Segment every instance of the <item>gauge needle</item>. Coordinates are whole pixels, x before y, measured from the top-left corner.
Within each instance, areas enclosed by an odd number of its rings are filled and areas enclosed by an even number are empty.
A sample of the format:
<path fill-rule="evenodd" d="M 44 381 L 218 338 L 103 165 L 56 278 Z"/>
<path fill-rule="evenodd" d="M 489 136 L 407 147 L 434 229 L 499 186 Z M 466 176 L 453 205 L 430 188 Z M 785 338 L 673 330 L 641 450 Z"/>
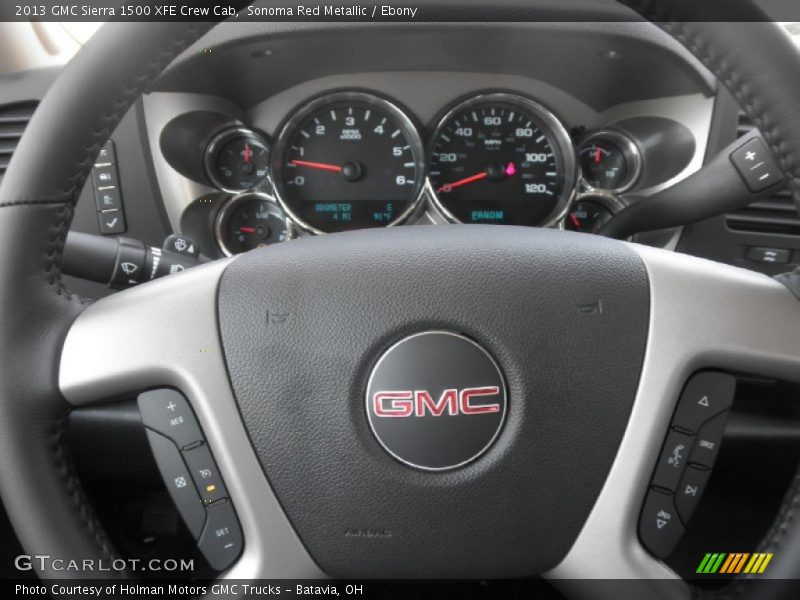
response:
<path fill-rule="evenodd" d="M 569 216 L 574 226 L 580 228 L 581 224 L 579 220 L 575 214 L 570 212 Z"/>
<path fill-rule="evenodd" d="M 340 166 L 329 164 L 314 162 L 299 160 L 292 160 L 290 164 L 300 166 L 322 170 L 330 171 L 335 172 L 342 172 L 342 167 Z"/>
<path fill-rule="evenodd" d="M 246 143 L 243 155 L 244 154 L 243 158 L 246 163 L 249 163 L 252 157 L 252 150 L 250 146 Z"/>
<path fill-rule="evenodd" d="M 254 233 L 256 232 L 255 228 L 249 227 L 240 227 L 239 230 L 242 233 Z"/>
<path fill-rule="evenodd" d="M 484 179 L 488 177 L 488 172 L 484 171 L 482 172 L 460 180 L 449 184 L 445 184 L 441 186 L 438 190 L 438 192 L 450 192 L 452 189 L 475 182 Z"/>
<path fill-rule="evenodd" d="M 595 163 L 600 163 L 602 157 L 601 152 L 602 152 L 600 148 L 599 147 L 595 149 L 594 160 Z"/>

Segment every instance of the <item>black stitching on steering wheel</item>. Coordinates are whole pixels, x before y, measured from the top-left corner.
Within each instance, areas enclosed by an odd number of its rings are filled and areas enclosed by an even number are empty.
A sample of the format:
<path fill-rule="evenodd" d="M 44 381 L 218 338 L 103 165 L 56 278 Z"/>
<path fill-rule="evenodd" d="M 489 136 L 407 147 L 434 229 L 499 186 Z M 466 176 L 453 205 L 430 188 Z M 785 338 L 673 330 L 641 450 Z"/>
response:
<path fill-rule="evenodd" d="M 125 86 L 119 99 L 111 103 L 112 109 L 99 118 L 99 128 L 90 128 L 92 140 L 83 146 L 84 152 L 74 161 L 74 174 L 69 177 L 61 195 L 37 200 L 22 200 L 0 204 L 0 208 L 51 205 L 56 209 L 52 225 L 53 233 L 47 241 L 47 250 L 42 260 L 43 271 L 47 284 L 54 287 L 54 293 L 68 302 L 77 301 L 85 305 L 91 301 L 72 295 L 62 283 L 60 267 L 64 246 L 76 203 L 94 161 L 94 157 L 132 105 L 175 57 L 205 32 L 204 24 L 192 23 L 187 25 L 185 35 L 170 42 L 168 49 L 156 49 L 157 57 L 149 61 L 146 70 L 135 78 L 134 85 Z M 52 458 L 67 495 L 77 511 L 81 525 L 95 543 L 102 556 L 111 560 L 115 557 L 112 545 L 87 498 L 74 467 L 64 440 L 64 429 L 68 413 L 54 423 Z"/>
<path fill-rule="evenodd" d="M 800 171 L 792 154 L 787 151 L 786 146 L 771 117 L 767 112 L 753 90 L 748 89 L 746 82 L 726 60 L 724 56 L 713 58 L 711 45 L 703 40 L 698 33 L 691 31 L 689 23 L 675 20 L 671 10 L 649 0 L 622 0 L 622 2 L 649 20 L 657 24 L 684 46 L 725 85 L 762 134 L 785 175 L 790 179 L 790 190 L 796 202 L 800 201 Z"/>
<path fill-rule="evenodd" d="M 65 442 L 64 437 L 66 426 L 66 417 L 56 422 L 53 437 L 53 457 L 59 472 L 64 482 L 66 490 L 77 510 L 83 527 L 93 538 L 104 557 L 112 562 L 116 557 L 113 547 L 86 496 L 76 471 L 68 448 Z"/>

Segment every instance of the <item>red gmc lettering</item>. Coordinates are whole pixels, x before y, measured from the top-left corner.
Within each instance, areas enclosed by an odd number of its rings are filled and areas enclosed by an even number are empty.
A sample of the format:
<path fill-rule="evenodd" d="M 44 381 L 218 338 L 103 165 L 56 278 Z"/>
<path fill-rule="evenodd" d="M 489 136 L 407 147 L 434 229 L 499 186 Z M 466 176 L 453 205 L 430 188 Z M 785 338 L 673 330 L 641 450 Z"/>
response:
<path fill-rule="evenodd" d="M 373 402 L 373 408 L 376 416 L 385 417 L 407 417 L 411 415 L 413 411 L 413 393 L 410 391 L 400 392 L 379 392 L 374 395 Z"/>
<path fill-rule="evenodd" d="M 458 415 L 458 391 L 454 388 L 443 392 L 438 403 L 435 404 L 430 394 L 426 391 L 417 391 L 414 393 L 415 401 L 415 415 L 419 417 L 424 416 L 427 407 L 432 416 L 441 416 L 447 408 L 449 415 Z"/>
<path fill-rule="evenodd" d="M 472 404 L 472 399 L 487 396 L 496 396 L 499 392 L 499 388 L 495 386 L 491 387 L 475 388 L 467 388 L 462 390 L 460 400 L 461 410 L 462 414 L 475 414 L 494 413 L 500 411 L 500 405 L 496 403 L 491 403 L 475 405 Z"/>
<path fill-rule="evenodd" d="M 501 408 L 499 403 L 478 403 L 480 398 L 496 396 L 501 392 L 497 386 L 490 387 L 468 388 L 461 390 L 451 389 L 445 390 L 436 402 L 428 391 L 398 391 L 378 392 L 373 395 L 373 411 L 376 416 L 383 417 L 403 418 L 412 416 L 423 417 L 428 413 L 432 416 L 439 417 L 446 413 L 452 416 L 460 414 L 468 415 L 492 413 L 499 412 Z"/>

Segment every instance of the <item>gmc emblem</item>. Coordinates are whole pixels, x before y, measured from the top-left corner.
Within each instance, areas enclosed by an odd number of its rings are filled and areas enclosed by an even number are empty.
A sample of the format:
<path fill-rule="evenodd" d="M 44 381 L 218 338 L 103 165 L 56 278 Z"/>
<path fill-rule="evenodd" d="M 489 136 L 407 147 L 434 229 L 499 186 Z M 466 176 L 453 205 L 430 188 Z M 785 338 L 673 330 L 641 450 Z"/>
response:
<path fill-rule="evenodd" d="M 500 393 L 500 388 L 496 386 L 444 390 L 436 402 L 428 391 L 386 391 L 376 392 L 372 398 L 372 408 L 375 416 L 390 418 L 423 417 L 427 414 L 434 417 L 443 416 L 446 411 L 449 416 L 483 414 L 500 412 L 501 404 L 479 400 L 491 397 L 497 397 Z"/>

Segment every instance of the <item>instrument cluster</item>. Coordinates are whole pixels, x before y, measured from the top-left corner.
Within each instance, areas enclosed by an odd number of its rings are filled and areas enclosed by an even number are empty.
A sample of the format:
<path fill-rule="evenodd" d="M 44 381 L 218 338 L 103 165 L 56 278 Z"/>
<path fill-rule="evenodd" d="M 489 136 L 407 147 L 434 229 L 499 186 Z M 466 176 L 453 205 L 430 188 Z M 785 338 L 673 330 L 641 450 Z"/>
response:
<path fill-rule="evenodd" d="M 236 125 L 215 133 L 206 148 L 204 166 L 207 179 L 219 190 L 232 194 L 216 216 L 215 233 L 220 250 L 227 255 L 289 239 L 301 233 L 319 234 L 358 229 L 392 226 L 408 222 L 427 209 L 450 222 L 559 227 L 593 233 L 624 204 L 615 196 L 634 187 L 642 172 L 642 156 L 635 141 L 623 132 L 612 129 L 572 135 L 553 112 L 534 99 L 512 92 L 490 91 L 463 98 L 442 110 L 426 129 L 407 110 L 389 97 L 366 91 L 340 91 L 313 98 L 295 109 L 279 128 L 274 140 L 255 130 Z"/>

